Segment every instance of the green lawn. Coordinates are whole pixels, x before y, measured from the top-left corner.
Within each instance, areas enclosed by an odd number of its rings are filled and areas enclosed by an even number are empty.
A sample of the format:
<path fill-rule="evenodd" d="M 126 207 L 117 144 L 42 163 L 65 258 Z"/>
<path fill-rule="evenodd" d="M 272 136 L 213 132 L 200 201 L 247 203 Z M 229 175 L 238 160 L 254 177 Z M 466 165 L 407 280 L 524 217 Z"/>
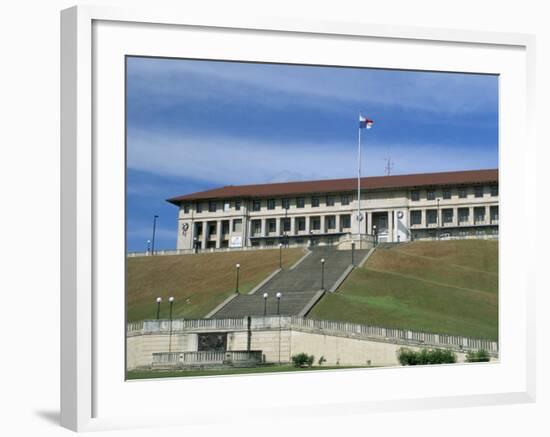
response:
<path fill-rule="evenodd" d="M 240 279 L 239 289 L 241 293 L 246 293 L 279 267 L 279 250 L 259 250 L 257 251 L 237 251 L 233 252 L 127 258 L 126 290 L 128 322 L 156 318 L 156 305 L 155 300 L 158 295 L 163 298 L 160 318 L 168 318 L 169 314 L 168 297 L 174 296 L 173 318 L 202 318 L 235 291 L 235 264 L 240 263 Z M 304 254 L 300 248 L 283 249 L 283 267 L 289 267 Z"/>
<path fill-rule="evenodd" d="M 307 317 L 320 319 L 339 320 L 389 327 L 449 334 L 498 340 L 498 242 L 482 240 L 458 240 L 454 241 L 413 242 L 390 248 L 378 248 L 363 268 L 354 270 L 337 293 L 326 295 Z"/>
<path fill-rule="evenodd" d="M 172 371 L 152 370 L 136 370 L 127 372 L 127 380 L 179 377 L 214 376 L 265 373 L 294 372 L 331 370 L 338 369 L 363 368 L 367 366 L 318 366 L 299 368 L 289 365 L 266 365 L 258 367 L 244 368 L 218 369 L 204 370 L 176 370 Z"/>

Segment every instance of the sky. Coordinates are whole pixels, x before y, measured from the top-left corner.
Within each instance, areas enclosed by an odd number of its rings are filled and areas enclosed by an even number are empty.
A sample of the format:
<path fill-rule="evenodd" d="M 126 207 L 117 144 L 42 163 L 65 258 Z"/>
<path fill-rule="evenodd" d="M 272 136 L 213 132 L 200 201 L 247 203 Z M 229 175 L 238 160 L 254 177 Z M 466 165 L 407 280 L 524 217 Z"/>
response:
<path fill-rule="evenodd" d="M 393 162 L 392 174 L 399 174 L 493 168 L 498 168 L 498 76 L 489 75 L 276 64 L 127 57 L 127 83 L 127 251 L 143 251 L 152 236 L 153 216 L 158 215 L 155 242 L 155 249 L 175 249 L 177 233 L 177 207 L 166 202 L 166 198 L 227 185 L 354 177 L 357 173 L 358 120 L 359 112 L 375 121 L 372 129 L 362 131 L 362 172 L 363 176 L 384 175 L 387 157 Z"/>

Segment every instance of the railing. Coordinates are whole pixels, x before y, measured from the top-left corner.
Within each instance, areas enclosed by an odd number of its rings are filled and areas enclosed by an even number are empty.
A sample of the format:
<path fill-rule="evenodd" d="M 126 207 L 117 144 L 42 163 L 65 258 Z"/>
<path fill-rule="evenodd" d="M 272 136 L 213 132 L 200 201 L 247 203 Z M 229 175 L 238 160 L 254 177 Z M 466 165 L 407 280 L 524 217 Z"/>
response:
<path fill-rule="evenodd" d="M 181 255 L 201 253 L 218 253 L 223 252 L 246 251 L 269 250 L 279 250 L 278 244 L 271 246 L 253 246 L 235 247 L 215 248 L 197 249 L 199 250 L 191 249 L 158 250 L 155 250 L 155 256 L 176 255 Z M 128 252 L 126 257 L 135 257 L 152 256 L 151 252 Z M 289 243 L 287 247 L 292 248 L 304 247 L 304 244 Z M 279 238 L 277 237 L 270 237 L 273 238 Z M 283 238 L 283 236 L 279 237 Z"/>
<path fill-rule="evenodd" d="M 318 320 L 295 316 L 270 316 L 266 317 L 251 317 L 250 330 L 291 329 L 321 334 L 388 341 L 402 342 L 409 344 L 420 344 L 435 347 L 448 347 L 467 350 L 484 349 L 492 353 L 498 353 L 498 342 L 486 339 L 477 339 L 466 337 L 382 327 L 338 321 Z M 241 318 L 216 319 L 172 320 L 148 320 L 141 322 L 133 322 L 128 324 L 128 335 L 151 334 L 159 334 L 213 331 L 241 331 L 247 329 L 247 317 Z"/>
<path fill-rule="evenodd" d="M 262 363 L 262 351 L 221 351 L 217 352 L 213 351 L 192 351 L 190 352 L 161 352 L 152 354 L 152 365 L 157 367 L 168 366 L 183 366 L 206 365 L 215 365 L 247 363 L 253 362 L 257 364 Z"/>

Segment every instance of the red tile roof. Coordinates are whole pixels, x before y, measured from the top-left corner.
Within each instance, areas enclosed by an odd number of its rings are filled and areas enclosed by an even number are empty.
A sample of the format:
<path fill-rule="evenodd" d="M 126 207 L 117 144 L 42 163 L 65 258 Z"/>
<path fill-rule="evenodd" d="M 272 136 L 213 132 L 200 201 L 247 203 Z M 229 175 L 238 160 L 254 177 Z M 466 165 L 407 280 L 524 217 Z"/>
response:
<path fill-rule="evenodd" d="M 166 200 L 177 205 L 183 201 L 236 198 L 265 197 L 291 195 L 353 191 L 357 189 L 357 178 L 348 178 L 346 179 L 335 179 L 247 185 L 231 185 L 204 191 L 174 197 Z M 366 177 L 361 178 L 361 188 L 369 190 L 422 187 L 440 185 L 455 185 L 485 183 L 493 183 L 498 182 L 498 169 L 447 172 Z"/>

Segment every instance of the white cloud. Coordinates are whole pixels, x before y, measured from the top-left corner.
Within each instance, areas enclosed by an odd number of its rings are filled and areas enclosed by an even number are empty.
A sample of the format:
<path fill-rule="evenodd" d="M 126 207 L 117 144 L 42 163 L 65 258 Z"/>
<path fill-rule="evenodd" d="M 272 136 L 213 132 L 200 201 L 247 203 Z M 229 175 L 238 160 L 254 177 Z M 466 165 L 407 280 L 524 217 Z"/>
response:
<path fill-rule="evenodd" d="M 289 68 L 282 65 L 271 65 L 172 60 L 155 60 L 133 59 L 130 64 L 129 76 L 134 87 L 160 98 L 158 103 L 172 104 L 175 98 L 210 100 L 214 99 L 219 103 L 243 99 L 266 106 L 297 105 L 330 108 L 329 102 L 319 103 L 323 100 L 330 99 L 338 101 L 353 102 L 361 109 L 374 106 L 394 106 L 411 110 L 434 111 L 452 114 L 496 109 L 497 95 L 496 79 L 478 75 L 452 74 L 428 72 L 423 73 L 358 69 L 348 69 L 335 76 L 333 68 L 316 69 L 300 67 Z"/>
<path fill-rule="evenodd" d="M 304 142 L 280 145 L 267 141 L 244 138 L 218 137 L 182 137 L 167 135 L 158 135 L 133 130 L 128 133 L 128 168 L 165 176 L 185 178 L 200 182 L 219 185 L 261 183 L 279 181 L 353 177 L 357 174 L 356 147 L 337 143 L 320 145 Z M 463 149 L 442 144 L 373 144 L 367 142 L 363 149 L 363 175 L 384 175 L 385 158 L 390 157 L 394 163 L 394 173 L 410 173 L 490 168 L 496 165 L 494 151 L 482 147 Z"/>

